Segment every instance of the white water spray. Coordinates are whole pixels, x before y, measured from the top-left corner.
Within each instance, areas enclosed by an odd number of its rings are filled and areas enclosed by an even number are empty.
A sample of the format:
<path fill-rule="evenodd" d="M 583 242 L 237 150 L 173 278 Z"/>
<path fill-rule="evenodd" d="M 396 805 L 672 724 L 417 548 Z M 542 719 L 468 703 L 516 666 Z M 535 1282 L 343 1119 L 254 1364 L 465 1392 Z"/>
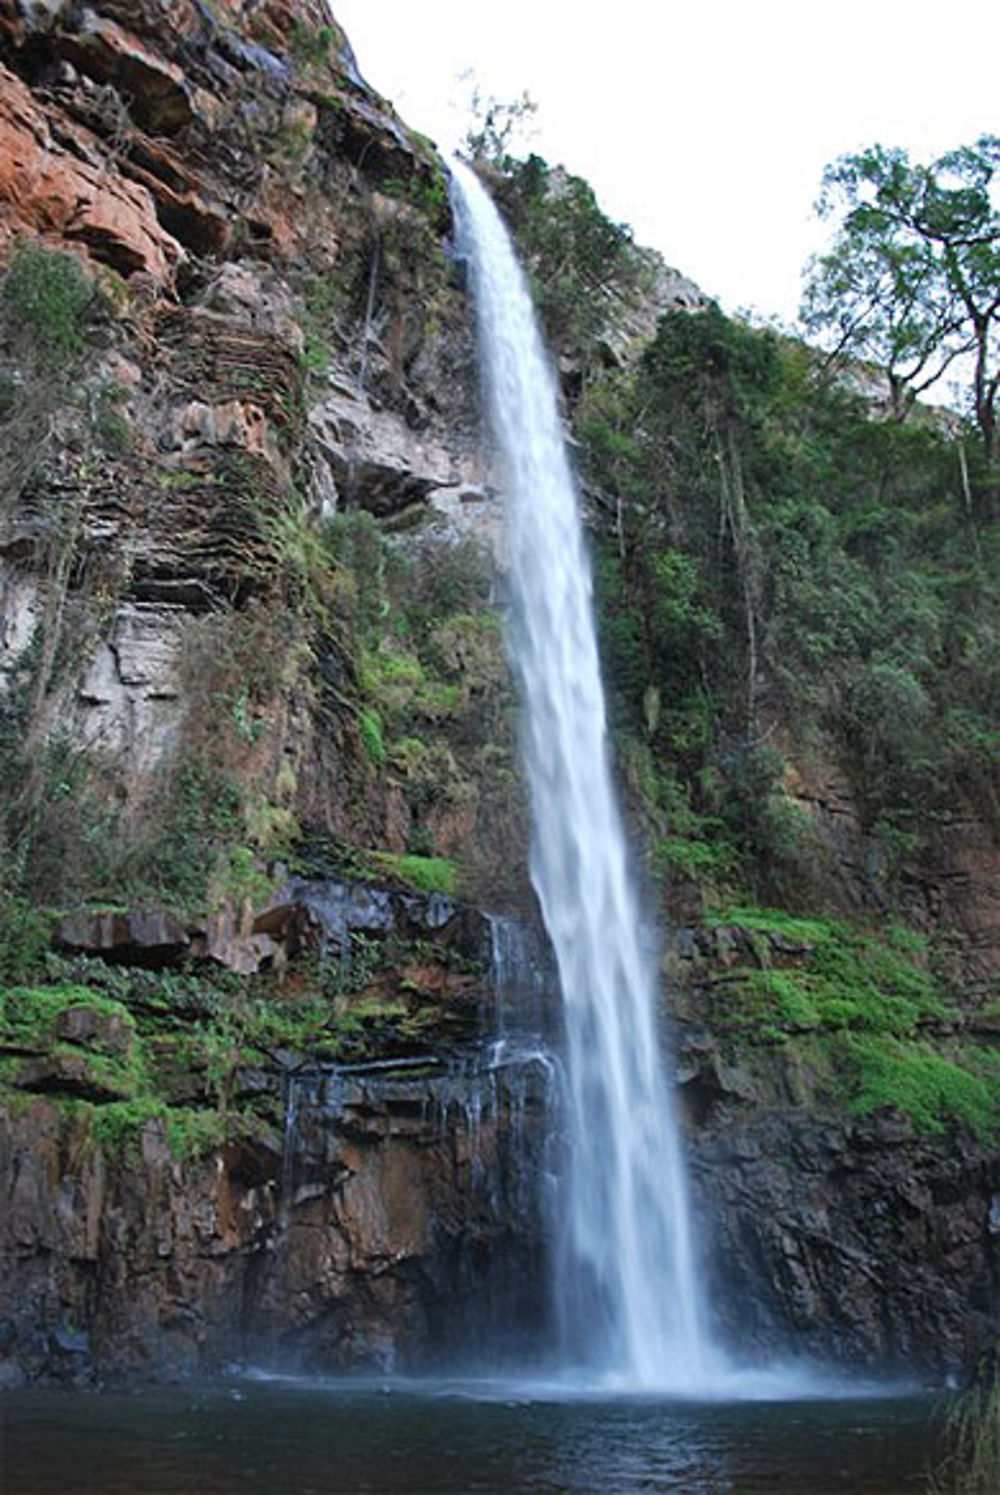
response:
<path fill-rule="evenodd" d="M 509 643 L 525 702 L 524 749 L 533 809 L 532 876 L 558 963 L 566 1019 L 570 1141 L 562 1255 L 554 1278 L 567 1347 L 585 1366 L 625 1387 L 695 1391 L 716 1378 L 694 1262 L 686 1183 L 678 1133 L 655 1032 L 656 968 L 643 946 L 637 897 L 628 873 L 625 842 L 608 768 L 603 697 L 592 614 L 590 574 L 552 376 L 525 283 L 497 211 L 473 173 L 459 161 L 453 167 L 463 248 L 469 255 L 487 399 L 503 466 L 513 604 Z"/>

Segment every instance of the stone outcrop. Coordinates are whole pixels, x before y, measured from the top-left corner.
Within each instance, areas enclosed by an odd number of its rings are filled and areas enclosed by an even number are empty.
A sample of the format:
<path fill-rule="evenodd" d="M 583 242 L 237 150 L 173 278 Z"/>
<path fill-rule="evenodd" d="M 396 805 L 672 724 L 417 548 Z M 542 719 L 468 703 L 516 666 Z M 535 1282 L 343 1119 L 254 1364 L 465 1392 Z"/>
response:
<path fill-rule="evenodd" d="M 0 1379 L 83 1382 L 200 1374 L 235 1359 L 291 1369 L 406 1368 L 485 1353 L 521 1363 L 546 1342 L 549 1221 L 544 1213 L 560 1108 L 554 1068 L 532 1043 L 482 1044 L 497 1023 L 493 1003 L 504 984 L 526 996 L 529 983 L 494 938 L 494 992 L 474 982 L 471 1007 L 457 1028 L 439 1017 L 428 1045 L 384 1058 L 322 1065 L 285 1049 L 266 1064 L 241 1062 L 230 1075 L 230 1119 L 199 1110 L 224 1137 L 178 1131 L 191 1106 L 211 1106 L 210 1056 L 146 1045 L 168 1107 L 141 1125 L 116 1131 L 101 1120 L 126 1099 L 133 1030 L 81 999 L 35 1047 L 18 1053 L 20 1101 L 0 1120 L 0 1174 L 8 1181 L 0 1247 L 7 1265 L 0 1297 Z M 686 1113 L 696 1225 L 717 1326 L 724 1340 L 750 1362 L 799 1357 L 877 1375 L 890 1371 L 936 1379 L 958 1374 L 996 1332 L 996 1286 L 1000 1273 L 1000 1165 L 994 1150 L 957 1129 L 943 1139 L 919 1134 L 899 1115 L 848 1118 L 818 1101 L 809 1075 L 779 1051 L 727 1051 L 688 1018 L 679 1024 L 678 1082 Z M 370 938 L 408 931 L 470 947 L 472 912 L 375 888 L 318 885 L 313 893 L 329 936 L 352 928 Z M 552 974 L 539 965 L 541 1010 L 552 1012 Z M 274 902 L 275 936 L 289 937 L 288 902 Z M 524 1009 L 518 1019 L 537 1032 L 539 1011 Z"/>
<path fill-rule="evenodd" d="M 831 905 L 883 916 L 890 909 L 902 910 L 911 926 L 929 932 L 948 930 L 941 952 L 951 983 L 962 992 L 963 1006 L 985 1005 L 1000 984 L 1000 843 L 991 827 L 968 811 L 940 820 L 922 855 L 907 864 L 902 887 L 890 885 L 887 850 L 865 827 L 857 799 L 845 777 L 826 761 L 793 762 L 786 785 L 792 798 L 811 818 L 827 851 L 825 864 L 817 870 L 818 889 Z"/>

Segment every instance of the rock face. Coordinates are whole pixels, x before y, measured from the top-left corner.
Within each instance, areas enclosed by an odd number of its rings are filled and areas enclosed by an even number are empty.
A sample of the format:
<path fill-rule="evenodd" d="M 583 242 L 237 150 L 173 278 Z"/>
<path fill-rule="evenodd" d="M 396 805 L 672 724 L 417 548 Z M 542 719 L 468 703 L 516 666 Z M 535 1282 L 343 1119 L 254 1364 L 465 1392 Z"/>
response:
<path fill-rule="evenodd" d="M 888 860 L 884 846 L 866 831 L 856 797 L 842 774 L 823 760 L 796 764 L 789 773 L 787 787 L 795 802 L 810 816 L 826 849 L 826 862 L 819 875 L 823 892 L 833 905 L 880 917 L 892 909 L 904 912 L 909 925 L 929 933 L 946 930 L 940 957 L 952 985 L 962 993 L 963 1007 L 987 1005 L 1000 983 L 1000 846 L 993 829 L 960 807 L 950 819 L 942 820 L 919 860 L 907 867 L 903 887 L 890 887 L 887 877 Z"/>
<path fill-rule="evenodd" d="M 0 1171 L 6 1194 L 0 1237 L 0 1380 L 91 1382 L 198 1375 L 234 1360 L 289 1370 L 524 1367 L 551 1342 L 547 1291 L 553 1233 L 548 1190 L 560 1134 L 557 1071 L 536 1043 L 494 1046 L 474 1037 L 497 1026 L 492 1001 L 480 995 L 473 1020 L 410 1057 L 311 1066 L 289 1051 L 233 1072 L 227 1141 L 177 1135 L 171 1110 L 117 1134 L 100 1120 L 128 1096 L 121 1069 L 93 1063 L 102 1056 L 128 1061 L 133 1032 L 83 1006 L 59 1019 L 56 1049 L 19 1059 L 21 1099 L 0 1116 Z M 944 1377 L 960 1373 L 995 1333 L 1000 1254 L 1000 1160 L 964 1133 L 922 1138 L 898 1116 L 849 1119 L 805 1102 L 802 1077 L 781 1062 L 723 1060 L 712 1039 L 682 1023 L 678 1079 L 687 1111 L 696 1226 L 717 1327 L 724 1342 L 750 1362 L 803 1357 L 853 1371 Z M 369 931 L 385 921 L 386 904 L 358 891 L 336 914 Z M 172 1089 L 172 1106 L 194 1100 L 207 1081 L 188 1064 Z M 552 998 L 551 975 L 537 968 L 545 988 L 519 1017 L 533 1025 Z M 493 976 L 512 996 L 510 927 Z"/>
<path fill-rule="evenodd" d="M 64 369 L 45 362 L 10 302 L 0 340 L 0 405 L 0 636 L 0 692 L 12 703 L 43 630 L 53 639 L 52 663 L 36 676 L 18 727 L 24 739 L 80 743 L 95 792 L 124 842 L 144 836 L 178 762 L 181 740 L 214 732 L 186 662 L 202 619 L 244 635 L 247 609 L 271 621 L 256 654 L 275 657 L 266 749 L 245 756 L 253 790 L 283 814 L 364 843 L 403 850 L 407 832 L 397 793 L 371 786 L 357 735 L 358 692 L 342 659 L 339 683 L 305 678 L 311 667 L 280 615 L 302 605 L 288 596 L 291 556 L 308 526 L 343 508 L 420 521 L 434 517 L 429 499 L 481 485 L 473 354 L 462 296 L 441 246 L 451 224 L 441 167 L 429 145 L 410 134 L 358 75 L 348 44 L 322 3 L 207 6 L 187 0 L 42 7 L 5 0 L 0 19 L 0 260 L 29 243 L 75 256 L 93 277 L 86 345 Z M 448 533 L 460 537 L 467 508 L 459 504 Z M 323 669 L 346 650 L 327 639 Z"/>
<path fill-rule="evenodd" d="M 125 273 L 145 272 L 161 285 L 167 283 L 184 255 L 180 244 L 159 225 L 152 196 L 145 186 L 106 172 L 98 140 L 81 125 L 68 136 L 53 126 L 52 118 L 36 105 L 24 84 L 6 68 L 0 69 L 0 198 L 8 207 L 1 229 L 8 241 L 23 231 L 50 233 L 71 243 L 84 245 Z"/>
<path fill-rule="evenodd" d="M 715 1309 L 725 1337 L 764 1359 L 791 1354 L 883 1374 L 959 1375 L 991 1342 L 996 1326 L 997 1283 L 1000 1272 L 1000 1166 L 994 1152 L 962 1141 L 952 1149 L 916 1136 L 899 1119 L 849 1123 L 819 1120 L 807 1110 L 788 1109 L 711 1128 L 694 1142 L 692 1164 Z"/>
<path fill-rule="evenodd" d="M 173 1378 L 212 1371 L 233 1360 L 299 1369 L 405 1368 L 445 1359 L 487 1366 L 522 1360 L 537 1346 L 545 1321 L 539 1176 L 543 1151 L 544 1084 L 530 1069 L 450 1071 L 410 1078 L 404 1067 L 390 1077 L 317 1071 L 294 1077 L 246 1073 L 242 1084 L 286 1092 L 289 1107 L 284 1137 L 267 1129 L 184 1163 L 173 1155 L 161 1121 L 150 1121 L 129 1145 L 96 1141 L 88 1126 L 40 1096 L 0 1121 L 0 1172 L 6 1181 L 2 1252 L 6 1267 L 0 1298 L 0 1378 L 6 1385 L 28 1380 L 83 1382 Z"/>

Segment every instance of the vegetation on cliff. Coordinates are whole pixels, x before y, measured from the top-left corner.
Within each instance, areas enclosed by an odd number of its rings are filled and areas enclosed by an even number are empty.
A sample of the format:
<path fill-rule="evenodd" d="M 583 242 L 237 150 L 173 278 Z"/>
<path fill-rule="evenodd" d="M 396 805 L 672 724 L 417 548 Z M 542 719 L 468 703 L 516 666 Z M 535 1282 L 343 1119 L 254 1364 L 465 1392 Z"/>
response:
<path fill-rule="evenodd" d="M 614 352 L 611 331 L 650 290 L 648 270 L 624 229 L 604 218 L 591 195 L 535 157 L 519 163 L 488 134 L 480 147 L 524 252 L 552 338 L 571 374 L 565 385 L 590 517 L 602 646 L 617 753 L 652 885 L 677 907 L 780 935 L 786 915 L 745 905 L 776 905 L 819 916 L 795 957 L 757 958 L 723 977 L 710 1004 L 713 1025 L 738 1042 L 790 1045 L 823 1077 L 829 1102 L 861 1113 L 890 1105 L 930 1130 L 956 1115 L 979 1131 L 995 1126 L 997 1086 L 986 1022 L 970 1038 L 962 1011 L 996 1001 L 991 981 L 976 980 L 913 896 L 948 825 L 970 818 L 999 834 L 1000 702 L 996 471 L 989 435 L 998 234 L 988 190 L 996 150 L 988 138 L 923 170 L 897 152 L 874 150 L 830 169 L 827 190 L 846 193 L 850 210 L 836 248 L 816 268 L 808 305 L 817 331 L 834 322 L 852 331 L 829 356 L 787 336 L 726 317 L 715 304 L 664 313 L 650 339 Z M 974 346 L 967 420 L 913 404 L 927 367 L 938 369 Z M 822 802 L 836 795 L 850 805 L 860 857 L 849 873 Z M 872 319 L 859 316 L 861 294 L 878 290 L 886 337 L 875 345 Z M 895 916 L 924 929 L 907 954 L 884 924 Z M 861 354 L 882 366 L 889 399 L 862 367 Z M 586 306 L 591 322 L 563 318 L 561 301 Z M 849 269 L 876 277 L 861 287 Z M 915 318 L 926 335 L 918 358 Z"/>
<path fill-rule="evenodd" d="M 196 17 L 198 88 L 219 88 L 221 53 L 240 58 L 240 83 L 209 134 L 178 82 L 159 75 L 170 110 L 131 95 L 108 34 L 88 43 L 133 110 L 71 96 L 67 117 L 108 149 L 108 179 L 145 191 L 141 236 L 104 223 L 68 246 L 22 239 L 0 285 L 0 468 L 18 647 L 0 704 L 3 977 L 14 994 L 5 1022 L 23 1040 L 24 994 L 104 990 L 100 963 L 67 972 L 50 963 L 48 908 L 165 907 L 194 922 L 262 905 L 288 870 L 353 878 L 525 907 L 526 822 L 514 751 L 514 708 L 486 552 L 427 519 L 428 478 L 400 469 L 358 439 L 351 422 L 389 412 L 412 447 L 464 406 L 448 385 L 473 382 L 441 162 L 358 78 L 342 34 L 311 18 L 257 23 L 248 53 L 212 15 Z M 932 1130 L 950 1115 L 988 1129 L 990 1079 L 961 1033 L 956 979 L 935 938 L 903 959 L 886 919 L 934 924 L 911 895 L 941 828 L 965 814 L 996 828 L 999 700 L 996 475 L 990 439 L 995 310 L 982 300 L 994 264 L 986 184 L 996 152 L 989 139 L 921 174 L 898 152 L 867 152 L 830 173 L 851 208 L 834 255 L 819 265 L 811 305 L 816 325 L 852 331 L 835 349 L 884 362 L 892 396 L 888 412 L 851 386 L 857 369 L 706 306 L 656 315 L 664 268 L 601 210 L 587 183 L 538 159 L 514 160 L 497 117 L 472 141 L 518 238 L 562 372 L 588 510 L 615 751 L 651 887 L 676 916 L 724 916 L 745 933 L 770 904 L 821 916 L 797 957 L 737 969 L 714 1016 L 748 1042 L 809 1047 L 831 1076 L 829 1103 L 861 1110 L 890 1102 Z M 262 989 L 222 986 L 227 1030 L 351 1053 L 328 978 L 304 967 Z M 923 333 L 977 349 L 973 427 L 912 406 L 925 363 L 900 364 L 917 343 L 913 322 L 895 314 L 915 283 Z M 869 861 L 848 890 L 831 839 L 802 783 L 817 765 L 845 786 Z M 861 347 L 851 305 L 871 274 L 883 300 L 885 339 Z M 157 130 L 207 166 L 178 189 L 158 153 Z M 122 668 L 123 620 L 155 629 L 156 660 Z M 960 277 L 949 245 L 973 219 L 980 237 Z M 130 739 L 122 722 L 143 669 L 143 730 Z M 160 1092 L 135 1076 L 116 1105 L 159 1104 Z M 152 8 L 137 17 L 151 47 L 168 46 Z M 201 967 L 158 979 L 176 981 L 216 983 Z M 88 734 L 86 709 L 117 703 Z M 18 43 L 4 39 L 4 60 L 20 66 Z M 86 65 L 73 30 L 59 41 Z M 914 234 L 932 259 L 913 261 Z"/>

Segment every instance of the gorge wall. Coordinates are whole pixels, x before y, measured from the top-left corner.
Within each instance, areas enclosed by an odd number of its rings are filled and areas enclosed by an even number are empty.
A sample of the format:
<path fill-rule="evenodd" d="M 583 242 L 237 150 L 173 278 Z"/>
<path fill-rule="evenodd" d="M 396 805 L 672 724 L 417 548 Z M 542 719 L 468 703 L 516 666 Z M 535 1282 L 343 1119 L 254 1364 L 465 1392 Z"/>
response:
<path fill-rule="evenodd" d="M 513 696 L 495 610 L 503 595 L 499 518 L 479 435 L 475 354 L 441 161 L 362 79 L 347 41 L 318 0 L 109 0 L 91 5 L 0 0 L 0 662 L 3 843 L 0 1380 L 100 1381 L 195 1374 L 247 1359 L 311 1370 L 452 1363 L 478 1342 L 490 1363 L 523 1362 L 546 1344 L 544 1182 L 560 1145 L 554 1077 L 535 1057 L 495 1051 L 513 987 L 527 1005 L 512 1026 L 527 1039 L 558 1025 L 543 953 L 500 968 L 487 908 L 533 930 Z M 830 980 L 832 927 L 717 917 L 688 866 L 650 888 L 673 922 L 664 960 L 701 1237 L 721 1327 L 746 1356 L 799 1351 L 867 1370 L 957 1371 L 995 1331 L 1000 1254 L 1000 1159 L 989 1126 L 932 1106 L 927 1127 L 889 1103 L 852 1110 L 832 1017 L 788 1004 Z M 932 953 L 861 942 L 840 987 L 912 1004 L 914 1031 L 950 1061 L 958 1041 L 993 1051 L 1000 940 L 996 835 L 970 808 L 952 817 L 896 887 L 854 788 L 828 752 L 788 750 L 787 793 L 816 826 L 827 914 L 909 922 Z M 669 308 L 702 306 L 698 290 L 657 263 L 631 298 L 602 293 L 591 355 L 604 370 L 625 365 Z M 585 376 L 563 305 L 560 365 L 571 415 Z M 629 806 L 639 834 L 647 813 L 626 764 Z M 947 987 L 947 1004 L 922 984 L 931 965 Z M 592 520 L 604 523 L 597 485 L 587 485 Z"/>

